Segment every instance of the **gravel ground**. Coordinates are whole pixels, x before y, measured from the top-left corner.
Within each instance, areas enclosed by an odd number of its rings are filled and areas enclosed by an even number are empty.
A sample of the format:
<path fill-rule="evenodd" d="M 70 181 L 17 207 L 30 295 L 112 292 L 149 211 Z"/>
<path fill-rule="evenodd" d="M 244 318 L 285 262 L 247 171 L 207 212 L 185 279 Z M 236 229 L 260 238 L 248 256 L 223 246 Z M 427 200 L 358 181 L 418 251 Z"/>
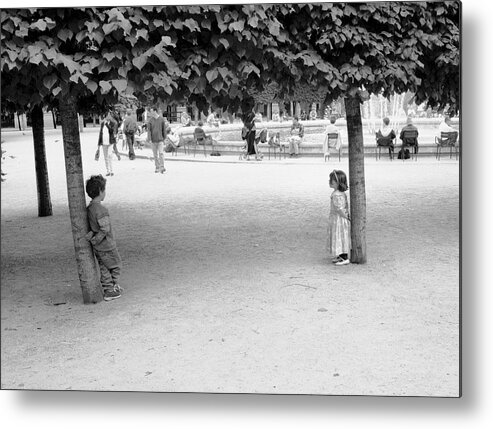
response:
<path fill-rule="evenodd" d="M 54 216 L 38 219 L 32 138 L 30 133 L 2 133 L 7 157 L 2 167 L 8 178 L 1 186 L 1 388 L 14 389 L 272 393 L 301 394 L 434 396 L 459 396 L 459 164 L 456 160 L 424 158 L 416 162 L 366 159 L 368 264 L 337 267 L 328 263 L 324 248 L 330 191 L 326 177 L 333 167 L 348 171 L 347 159 L 324 164 L 322 159 L 238 162 L 236 157 L 207 158 L 167 159 L 167 174 L 157 175 L 149 158 L 115 161 L 115 176 L 108 180 L 106 200 L 124 264 L 121 282 L 126 291 L 120 300 L 84 306 L 79 285 L 68 210 L 61 132 L 57 130 L 45 133 Z M 85 176 L 104 172 L 104 160 L 95 163 L 96 129 L 81 134 Z M 138 155 L 151 156 L 147 148 Z"/>

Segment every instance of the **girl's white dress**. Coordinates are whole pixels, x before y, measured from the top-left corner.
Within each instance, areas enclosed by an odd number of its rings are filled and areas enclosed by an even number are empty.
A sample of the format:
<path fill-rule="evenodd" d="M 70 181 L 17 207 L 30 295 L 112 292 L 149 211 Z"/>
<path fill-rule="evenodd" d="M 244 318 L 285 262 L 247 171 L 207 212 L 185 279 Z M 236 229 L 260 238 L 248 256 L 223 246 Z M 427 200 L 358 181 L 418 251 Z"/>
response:
<path fill-rule="evenodd" d="M 350 254 L 350 223 L 348 219 L 349 213 L 349 206 L 347 196 L 347 194 L 338 190 L 334 190 L 331 196 L 330 211 L 327 230 L 327 241 L 326 248 L 329 253 L 329 256 L 334 257 L 344 253 Z"/>

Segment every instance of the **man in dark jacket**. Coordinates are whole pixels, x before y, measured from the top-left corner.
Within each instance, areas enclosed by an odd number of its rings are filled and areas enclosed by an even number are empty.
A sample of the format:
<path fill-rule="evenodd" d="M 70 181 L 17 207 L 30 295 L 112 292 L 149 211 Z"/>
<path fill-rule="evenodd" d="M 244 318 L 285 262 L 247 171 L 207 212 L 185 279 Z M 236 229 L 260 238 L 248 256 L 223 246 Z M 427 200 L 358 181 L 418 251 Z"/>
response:
<path fill-rule="evenodd" d="M 405 155 L 405 149 L 410 146 L 410 147 L 414 147 L 414 153 L 417 154 L 418 152 L 418 142 L 417 138 L 419 134 L 418 130 L 413 124 L 412 118 L 408 116 L 405 126 L 401 130 L 399 138 L 402 140 L 402 144 L 401 149 L 403 158 Z M 407 133 L 407 137 L 405 132 L 410 132 L 412 133 Z M 413 136 L 414 137 L 409 137 L 409 134 Z"/>
<path fill-rule="evenodd" d="M 127 114 L 123 122 L 123 131 L 127 144 L 129 152 L 129 160 L 135 160 L 134 145 L 135 133 L 137 130 L 137 123 L 135 118 L 133 117 L 131 109 L 127 109 Z"/>
<path fill-rule="evenodd" d="M 161 115 L 159 115 L 156 108 L 152 107 L 150 110 L 150 117 L 147 126 L 147 139 L 150 143 L 152 148 L 155 164 L 155 173 L 164 173 L 166 170 L 164 166 L 164 142 L 170 129 L 169 125 Z"/>

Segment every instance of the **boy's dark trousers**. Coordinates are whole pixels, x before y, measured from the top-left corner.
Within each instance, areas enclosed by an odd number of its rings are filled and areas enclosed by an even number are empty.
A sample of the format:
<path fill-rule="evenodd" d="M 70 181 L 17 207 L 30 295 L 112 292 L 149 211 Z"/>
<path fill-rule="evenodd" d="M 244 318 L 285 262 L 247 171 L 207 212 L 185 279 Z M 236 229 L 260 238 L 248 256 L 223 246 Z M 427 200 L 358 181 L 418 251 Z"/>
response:
<path fill-rule="evenodd" d="M 132 133 L 127 132 L 126 131 L 125 136 L 129 151 L 129 159 L 131 160 L 135 159 L 134 145 L 135 135 L 132 131 Z"/>
<path fill-rule="evenodd" d="M 100 280 L 103 290 L 110 290 L 114 289 L 115 285 L 118 285 L 121 272 L 121 264 L 122 266 L 121 258 L 117 249 L 106 251 L 100 251 L 94 250 L 95 255 L 99 265 L 100 271 Z"/>

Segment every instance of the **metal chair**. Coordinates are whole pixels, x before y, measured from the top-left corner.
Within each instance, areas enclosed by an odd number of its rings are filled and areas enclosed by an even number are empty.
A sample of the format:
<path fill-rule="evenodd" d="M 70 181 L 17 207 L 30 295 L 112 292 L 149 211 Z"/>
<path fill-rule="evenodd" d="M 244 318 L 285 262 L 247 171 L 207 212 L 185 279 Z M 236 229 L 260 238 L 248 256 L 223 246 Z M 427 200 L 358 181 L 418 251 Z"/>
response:
<path fill-rule="evenodd" d="M 206 145 L 211 145 L 212 147 L 212 152 L 214 152 L 214 140 L 211 136 L 207 136 L 203 130 L 199 128 L 194 131 L 193 149 L 194 149 L 193 153 L 195 158 L 196 151 L 198 146 L 202 144 L 203 148 L 204 157 L 207 157 Z"/>
<path fill-rule="evenodd" d="M 403 133 L 401 150 L 402 148 L 402 160 L 405 160 L 404 154 L 405 148 L 410 147 L 414 149 L 409 153 L 411 153 L 411 158 L 417 161 L 418 153 L 418 130 L 404 130 Z"/>
<path fill-rule="evenodd" d="M 185 136 L 180 136 L 179 147 L 183 148 L 184 154 L 185 155 L 186 155 L 191 152 L 192 147 L 193 149 L 194 143 L 194 138 L 191 136 L 183 137 Z"/>
<path fill-rule="evenodd" d="M 274 135 L 269 137 L 268 142 L 268 151 L 269 161 L 271 156 L 271 151 L 272 149 L 274 155 L 274 159 L 278 158 L 277 157 L 277 152 L 279 149 L 279 159 L 281 159 L 281 153 L 280 136 L 280 132 L 276 132 Z"/>
<path fill-rule="evenodd" d="M 376 160 L 379 160 L 381 156 L 381 152 L 382 148 L 388 148 L 390 161 L 391 160 L 393 160 L 394 156 L 394 150 L 395 148 L 394 143 L 395 137 L 387 136 L 383 136 L 379 133 L 376 133 L 376 149 L 375 153 L 376 157 Z"/>
<path fill-rule="evenodd" d="M 342 143 L 341 145 L 340 137 L 339 133 L 328 133 L 326 136 L 323 147 L 324 155 L 324 162 L 329 161 L 330 161 L 330 153 L 331 149 L 333 149 L 337 151 L 339 156 L 339 161 L 341 161 Z"/>
<path fill-rule="evenodd" d="M 436 159 L 440 161 L 441 149 L 444 147 L 450 147 L 450 160 L 452 157 L 452 152 L 455 147 L 456 159 L 458 159 L 459 146 L 457 143 L 458 138 L 458 134 L 457 130 L 452 132 L 441 132 L 441 137 L 435 137 L 435 142 L 437 146 Z"/>

